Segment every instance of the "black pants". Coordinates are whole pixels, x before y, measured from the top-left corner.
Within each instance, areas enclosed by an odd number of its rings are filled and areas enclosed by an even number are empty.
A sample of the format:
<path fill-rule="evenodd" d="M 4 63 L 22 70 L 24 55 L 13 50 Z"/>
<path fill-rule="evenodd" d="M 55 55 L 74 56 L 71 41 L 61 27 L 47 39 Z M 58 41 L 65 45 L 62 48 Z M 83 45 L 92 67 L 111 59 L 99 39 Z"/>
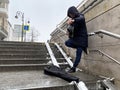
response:
<path fill-rule="evenodd" d="M 68 39 L 65 43 L 65 44 L 67 47 L 76 48 L 76 56 L 73 66 L 75 69 L 77 67 L 81 59 L 82 54 L 82 50 L 83 51 L 81 47 L 76 47 L 76 44 L 75 46 L 72 39 Z"/>

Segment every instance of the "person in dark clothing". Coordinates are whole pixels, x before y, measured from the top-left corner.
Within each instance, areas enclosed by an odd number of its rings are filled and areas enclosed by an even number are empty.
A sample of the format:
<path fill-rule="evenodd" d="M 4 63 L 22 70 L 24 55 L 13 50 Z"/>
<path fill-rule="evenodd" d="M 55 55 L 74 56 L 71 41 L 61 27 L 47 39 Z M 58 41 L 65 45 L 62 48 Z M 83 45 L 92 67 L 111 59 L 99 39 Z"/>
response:
<path fill-rule="evenodd" d="M 88 37 L 86 25 L 84 15 L 80 13 L 79 12 L 76 7 L 73 6 L 69 8 L 67 14 L 67 15 L 69 18 L 67 22 L 68 26 L 67 30 L 68 32 L 69 38 L 65 43 L 66 46 L 68 47 L 75 48 L 76 50 L 76 56 L 75 60 L 73 64 L 73 67 L 67 72 L 74 72 L 76 71 L 76 67 L 77 67 L 79 63 L 81 58 L 82 52 L 83 50 L 86 54 L 87 53 L 88 41 Z"/>

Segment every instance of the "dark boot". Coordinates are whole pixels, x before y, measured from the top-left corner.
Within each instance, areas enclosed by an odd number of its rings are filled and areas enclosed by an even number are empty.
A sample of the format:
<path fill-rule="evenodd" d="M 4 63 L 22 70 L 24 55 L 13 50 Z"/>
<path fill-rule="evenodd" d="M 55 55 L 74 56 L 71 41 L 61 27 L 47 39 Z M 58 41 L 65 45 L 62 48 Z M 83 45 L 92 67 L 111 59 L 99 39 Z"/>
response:
<path fill-rule="evenodd" d="M 72 73 L 76 72 L 76 68 L 74 67 L 72 67 L 72 69 L 71 67 L 69 71 L 68 69 L 68 73 Z"/>

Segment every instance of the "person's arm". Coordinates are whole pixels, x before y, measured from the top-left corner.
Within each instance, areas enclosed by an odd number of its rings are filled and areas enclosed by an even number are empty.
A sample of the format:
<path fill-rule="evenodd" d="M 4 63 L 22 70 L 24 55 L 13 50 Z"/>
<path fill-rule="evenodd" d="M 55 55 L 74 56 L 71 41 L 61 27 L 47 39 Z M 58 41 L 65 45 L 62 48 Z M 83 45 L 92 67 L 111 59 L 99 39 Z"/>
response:
<path fill-rule="evenodd" d="M 69 34 L 68 29 L 65 34 L 68 36 L 69 36 Z"/>
<path fill-rule="evenodd" d="M 74 19 L 75 24 L 77 21 L 77 23 L 83 21 L 85 19 L 83 15 L 80 15 L 80 16 Z"/>
<path fill-rule="evenodd" d="M 70 25 L 76 20 L 69 18 L 67 22 L 68 25 Z"/>

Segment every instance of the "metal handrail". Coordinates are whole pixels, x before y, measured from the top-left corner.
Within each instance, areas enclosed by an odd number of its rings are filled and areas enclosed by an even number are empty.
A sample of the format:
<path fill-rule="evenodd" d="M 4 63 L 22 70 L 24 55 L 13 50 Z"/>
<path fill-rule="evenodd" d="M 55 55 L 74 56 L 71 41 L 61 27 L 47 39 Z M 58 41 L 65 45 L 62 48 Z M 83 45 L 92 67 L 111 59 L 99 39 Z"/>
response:
<path fill-rule="evenodd" d="M 104 30 L 99 30 L 88 34 L 88 36 L 91 36 L 102 33 L 103 34 L 104 34 L 117 39 L 120 39 L 120 35 L 118 34 L 112 33 L 108 31 Z M 104 55 L 113 61 L 120 65 L 120 62 L 109 55 L 105 53 L 100 50 L 89 50 L 92 51 L 97 51 Z"/>
<path fill-rule="evenodd" d="M 103 34 L 113 37 L 117 39 L 120 39 L 120 35 L 118 34 L 117 34 L 104 30 L 103 31 L 102 29 L 91 33 L 88 33 L 88 36 L 91 36 L 102 33 Z M 65 34 L 66 32 L 62 29 L 58 27 L 57 28 L 57 29 Z M 56 31 L 57 33 L 57 30 Z M 55 33 L 55 32 L 54 31 L 54 33 Z"/>
<path fill-rule="evenodd" d="M 53 52 L 52 51 L 50 47 L 49 43 L 45 42 L 46 47 L 51 58 L 53 65 L 58 66 L 56 67 L 60 67 L 59 64 L 58 64 Z"/>
<path fill-rule="evenodd" d="M 88 34 L 88 36 L 91 36 L 102 33 L 103 34 L 113 37 L 117 39 L 120 39 L 120 35 L 118 34 L 112 33 L 108 31 L 104 30 L 101 29 L 101 30 L 96 31 Z"/>
<path fill-rule="evenodd" d="M 88 36 L 91 36 L 102 33 L 103 34 L 113 37 L 117 39 L 120 39 L 120 35 L 118 34 L 112 33 L 108 31 L 104 30 L 101 29 L 101 30 L 96 31 L 88 34 Z M 100 50 L 89 50 L 92 51 L 97 51 L 104 55 L 115 62 L 120 65 L 120 62 L 109 55 L 105 53 Z M 64 30 L 58 27 L 56 28 L 60 30 L 58 31 L 64 32 L 62 33 L 66 33 Z M 55 33 L 55 32 L 54 31 L 54 33 Z"/>
<path fill-rule="evenodd" d="M 66 53 L 61 49 L 63 48 L 60 48 L 60 47 L 56 42 L 55 45 L 59 50 L 68 63 L 70 66 L 71 67 L 73 67 L 73 62 L 69 59 L 71 58 L 67 57 Z"/>
<path fill-rule="evenodd" d="M 96 51 L 107 57 L 113 61 L 120 65 L 120 62 L 109 55 L 104 52 L 100 50 L 88 50 L 91 51 Z"/>

